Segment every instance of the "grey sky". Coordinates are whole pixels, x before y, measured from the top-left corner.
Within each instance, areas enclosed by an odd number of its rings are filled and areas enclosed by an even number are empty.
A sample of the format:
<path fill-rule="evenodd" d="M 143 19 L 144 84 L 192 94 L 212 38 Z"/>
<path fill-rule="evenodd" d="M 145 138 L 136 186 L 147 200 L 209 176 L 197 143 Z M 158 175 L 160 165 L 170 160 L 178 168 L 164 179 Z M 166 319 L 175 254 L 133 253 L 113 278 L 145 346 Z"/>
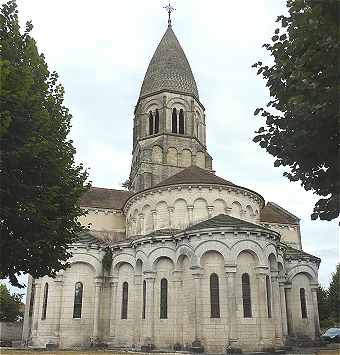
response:
<path fill-rule="evenodd" d="M 253 189 L 263 195 L 266 201 L 273 201 L 301 218 L 302 237 L 304 250 L 322 258 L 320 270 L 320 282 L 326 285 L 339 257 L 337 222 L 311 222 L 310 217 L 315 197 L 312 193 L 305 192 L 299 183 L 291 183 L 281 175 L 284 170 L 273 167 L 273 158 L 252 141 L 253 133 L 262 123 L 261 119 L 253 116 L 254 109 L 268 102 L 268 94 L 263 81 L 250 66 L 260 58 L 270 62 L 270 58 L 262 47 L 271 37 L 276 26 L 275 18 L 285 12 L 285 0 L 250 0 L 236 1 L 178 0 L 172 4 L 177 8 L 173 15 L 173 28 L 188 58 L 198 86 L 201 101 L 206 108 L 208 150 L 214 159 L 213 166 L 217 174 L 240 185 Z M 45 54 L 50 70 L 56 70 L 66 91 L 65 103 L 73 115 L 72 138 L 77 149 L 77 160 L 90 169 L 90 178 L 95 186 L 117 188 L 128 177 L 131 157 L 133 112 L 148 63 L 167 26 L 167 15 L 163 7 L 167 2 L 156 0 L 93 1 L 67 0 L 52 1 L 40 0 L 18 0 L 19 14 L 22 22 L 31 19 L 34 26 L 33 35 L 37 42 L 39 50 Z"/>

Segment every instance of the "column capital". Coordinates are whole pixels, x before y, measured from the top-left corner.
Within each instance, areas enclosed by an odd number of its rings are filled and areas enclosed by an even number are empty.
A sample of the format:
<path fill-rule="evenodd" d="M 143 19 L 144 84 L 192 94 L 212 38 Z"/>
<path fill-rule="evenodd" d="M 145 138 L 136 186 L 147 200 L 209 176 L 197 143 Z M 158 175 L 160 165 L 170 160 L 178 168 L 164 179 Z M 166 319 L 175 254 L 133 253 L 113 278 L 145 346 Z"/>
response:
<path fill-rule="evenodd" d="M 189 210 L 193 210 L 194 206 L 192 205 L 188 205 L 187 208 Z"/>
<path fill-rule="evenodd" d="M 262 275 L 267 276 L 269 272 L 269 270 L 268 266 L 262 265 L 260 265 L 255 267 L 255 272 L 257 275 L 258 276 Z"/>
<path fill-rule="evenodd" d="M 315 282 L 314 282 L 310 284 L 311 290 L 313 292 L 317 292 L 319 284 Z"/>
<path fill-rule="evenodd" d="M 95 276 L 94 281 L 96 287 L 100 287 L 103 283 L 103 278 L 101 277 L 96 277 Z"/>
<path fill-rule="evenodd" d="M 201 267 L 199 266 L 191 266 L 190 269 L 194 278 L 200 278 L 201 276 Z"/>
<path fill-rule="evenodd" d="M 157 211 L 155 210 L 151 210 L 152 215 L 156 215 Z"/>
<path fill-rule="evenodd" d="M 237 265 L 235 264 L 225 264 L 224 266 L 225 272 L 227 275 L 230 274 L 235 274 L 237 270 Z"/>
<path fill-rule="evenodd" d="M 63 276 L 64 275 L 60 274 L 56 276 L 53 281 L 58 285 L 56 286 L 61 286 L 63 283 Z"/>
<path fill-rule="evenodd" d="M 168 209 L 169 213 L 173 213 L 174 211 L 174 207 L 172 206 L 168 206 Z"/>
<path fill-rule="evenodd" d="M 156 277 L 156 272 L 152 271 L 145 271 L 143 272 L 144 276 L 144 279 L 147 281 L 154 281 Z"/>
<path fill-rule="evenodd" d="M 279 272 L 275 270 L 276 271 L 271 271 L 271 278 L 274 279 L 278 279 L 279 275 Z"/>

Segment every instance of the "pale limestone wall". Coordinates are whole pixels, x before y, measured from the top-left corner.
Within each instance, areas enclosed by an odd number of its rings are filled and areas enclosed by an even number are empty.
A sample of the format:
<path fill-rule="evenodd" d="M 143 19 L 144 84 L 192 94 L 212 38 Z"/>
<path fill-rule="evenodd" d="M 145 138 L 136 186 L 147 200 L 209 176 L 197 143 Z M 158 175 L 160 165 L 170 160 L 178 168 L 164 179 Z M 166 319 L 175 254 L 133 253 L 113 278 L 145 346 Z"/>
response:
<path fill-rule="evenodd" d="M 254 223 L 259 223 L 259 211 L 262 207 L 262 201 L 256 194 L 244 189 L 230 186 L 206 185 L 200 185 L 194 184 L 190 186 L 185 185 L 164 187 L 143 192 L 136 195 L 129 200 L 124 209 L 126 215 L 127 231 L 127 237 L 138 235 L 145 235 L 155 230 L 173 228 L 180 229 L 184 229 L 190 225 L 207 219 L 214 216 L 222 213 Z"/>
<path fill-rule="evenodd" d="M 95 208 L 87 208 L 88 214 L 79 218 L 80 223 L 85 226 L 89 226 L 90 230 L 103 231 L 125 231 L 125 217 L 120 210 L 109 209 Z"/>
<path fill-rule="evenodd" d="M 277 232 L 281 235 L 281 240 L 288 245 L 296 249 L 302 250 L 301 241 L 301 237 L 300 228 L 298 224 L 285 224 L 269 223 L 265 222 L 267 223 L 261 223 L 261 225 Z"/>

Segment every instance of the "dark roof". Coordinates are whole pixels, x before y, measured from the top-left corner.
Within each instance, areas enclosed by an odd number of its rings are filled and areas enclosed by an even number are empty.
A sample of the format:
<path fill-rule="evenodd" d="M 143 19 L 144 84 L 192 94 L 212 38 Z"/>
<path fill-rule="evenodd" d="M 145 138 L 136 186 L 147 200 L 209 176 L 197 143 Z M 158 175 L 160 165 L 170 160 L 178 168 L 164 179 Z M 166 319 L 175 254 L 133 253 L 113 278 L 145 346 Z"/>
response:
<path fill-rule="evenodd" d="M 272 202 L 268 202 L 266 206 L 261 210 L 260 214 L 260 218 L 261 222 L 289 224 L 298 224 L 300 219 L 283 208 L 276 204 Z"/>
<path fill-rule="evenodd" d="M 158 187 L 179 184 L 198 183 L 205 184 L 203 183 L 210 184 L 235 185 L 233 183 L 215 175 L 211 172 L 196 166 L 190 166 L 181 171 L 174 175 L 162 181 L 154 187 Z"/>
<path fill-rule="evenodd" d="M 303 250 L 299 250 L 285 244 L 284 245 L 284 251 L 285 259 L 290 260 L 300 260 L 298 259 L 306 260 L 310 260 L 320 263 L 321 259 L 315 256 L 305 252 Z"/>
<path fill-rule="evenodd" d="M 203 229 L 209 229 L 225 227 L 239 227 L 255 229 L 260 229 L 267 232 L 273 232 L 273 231 L 256 224 L 252 223 L 227 215 L 223 214 L 219 214 L 219 215 L 204 221 L 196 224 L 187 228 L 185 231 L 191 231 Z"/>
<path fill-rule="evenodd" d="M 104 188 L 95 187 L 91 187 L 82 197 L 80 201 L 80 207 L 91 207 L 113 209 L 118 209 L 118 210 L 122 208 L 125 202 L 132 194 L 131 192 L 124 190 L 119 190 Z"/>
<path fill-rule="evenodd" d="M 86 244 L 95 244 L 99 245 L 100 244 L 100 240 L 98 239 L 90 233 L 88 232 L 83 232 L 79 234 L 77 241 L 78 242 Z"/>

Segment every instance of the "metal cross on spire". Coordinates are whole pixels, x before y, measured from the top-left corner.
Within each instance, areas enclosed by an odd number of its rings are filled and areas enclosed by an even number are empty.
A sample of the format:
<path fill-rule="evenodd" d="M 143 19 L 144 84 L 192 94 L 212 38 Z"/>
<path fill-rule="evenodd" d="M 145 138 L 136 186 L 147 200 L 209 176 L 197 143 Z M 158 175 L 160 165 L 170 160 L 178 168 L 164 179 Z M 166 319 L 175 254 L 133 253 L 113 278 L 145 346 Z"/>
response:
<path fill-rule="evenodd" d="M 166 9 L 168 13 L 168 26 L 172 27 L 171 26 L 171 14 L 174 10 L 175 12 L 175 8 L 171 6 L 170 1 L 169 1 L 168 5 L 164 6 L 164 9 Z"/>

